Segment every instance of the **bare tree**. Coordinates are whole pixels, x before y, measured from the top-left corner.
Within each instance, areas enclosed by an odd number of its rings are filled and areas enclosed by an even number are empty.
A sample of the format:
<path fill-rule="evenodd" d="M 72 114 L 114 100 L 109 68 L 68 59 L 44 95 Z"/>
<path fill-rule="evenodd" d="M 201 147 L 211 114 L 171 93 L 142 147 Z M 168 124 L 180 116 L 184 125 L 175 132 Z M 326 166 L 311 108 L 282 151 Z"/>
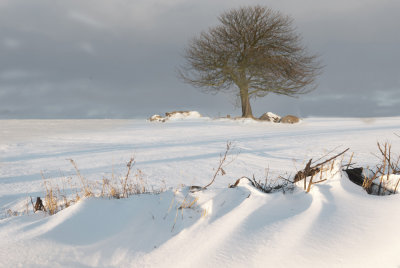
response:
<path fill-rule="evenodd" d="M 263 97 L 270 93 L 292 96 L 306 93 L 313 89 L 316 76 L 320 73 L 321 68 L 316 55 L 308 55 L 306 48 L 302 45 L 300 36 L 295 33 L 292 24 L 293 20 L 289 17 L 265 7 L 257 5 L 230 10 L 219 16 L 220 25 L 209 29 L 191 40 L 184 54 L 186 63 L 179 68 L 179 76 L 186 82 L 202 89 L 206 92 L 216 93 L 220 91 L 232 91 L 240 97 L 243 117 L 253 117 L 249 98 Z"/>

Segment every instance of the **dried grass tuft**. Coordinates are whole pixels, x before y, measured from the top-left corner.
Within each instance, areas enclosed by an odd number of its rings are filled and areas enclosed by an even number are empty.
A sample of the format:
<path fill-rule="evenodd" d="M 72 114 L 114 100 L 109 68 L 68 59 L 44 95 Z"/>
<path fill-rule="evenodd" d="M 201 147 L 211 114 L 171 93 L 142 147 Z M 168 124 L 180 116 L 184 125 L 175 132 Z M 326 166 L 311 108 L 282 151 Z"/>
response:
<path fill-rule="evenodd" d="M 75 185 L 71 178 L 61 180 L 62 187 L 50 180 L 45 178 L 44 174 L 42 173 L 43 184 L 45 192 L 43 207 L 37 207 L 32 203 L 32 209 L 34 213 L 38 210 L 42 210 L 46 212 L 51 216 L 61 210 L 66 208 L 79 201 L 83 198 L 95 197 L 115 199 L 126 198 L 132 195 L 151 193 L 160 193 L 166 190 L 166 186 L 159 189 L 149 188 L 147 181 L 143 172 L 139 169 L 134 171 L 133 167 L 135 163 L 133 156 L 127 163 L 127 171 L 124 177 L 116 177 L 113 170 L 111 178 L 103 178 L 100 183 L 87 180 L 80 171 L 76 162 L 72 159 L 68 159 L 74 168 L 80 185 Z M 70 190 L 75 189 L 75 194 L 68 193 L 65 189 L 69 186 Z"/>

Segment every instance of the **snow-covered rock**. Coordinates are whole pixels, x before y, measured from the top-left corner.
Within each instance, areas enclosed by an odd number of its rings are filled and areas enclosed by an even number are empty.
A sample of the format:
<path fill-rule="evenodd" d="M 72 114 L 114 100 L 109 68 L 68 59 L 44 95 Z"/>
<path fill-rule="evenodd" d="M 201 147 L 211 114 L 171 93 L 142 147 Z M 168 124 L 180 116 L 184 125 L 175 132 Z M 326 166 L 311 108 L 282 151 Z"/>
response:
<path fill-rule="evenodd" d="M 261 117 L 260 115 L 259 120 L 268 121 L 272 122 L 277 123 L 281 120 L 281 117 L 280 116 L 275 114 L 271 112 L 266 112 L 268 113 L 264 113 Z"/>
<path fill-rule="evenodd" d="M 181 119 L 188 118 L 186 119 L 200 118 L 202 117 L 200 113 L 196 111 L 175 111 L 171 112 L 167 112 L 166 114 L 166 117 L 169 119 Z"/>
<path fill-rule="evenodd" d="M 154 115 L 149 118 L 150 121 L 165 122 L 168 120 L 174 120 L 189 119 L 193 119 L 202 118 L 201 114 L 199 112 L 195 111 L 172 111 L 174 112 L 169 112 L 165 113 L 165 117 L 163 117 L 157 114 Z"/>
<path fill-rule="evenodd" d="M 165 122 L 165 118 L 164 118 L 161 116 L 157 114 L 154 115 L 149 118 L 150 121 L 152 121 Z"/>

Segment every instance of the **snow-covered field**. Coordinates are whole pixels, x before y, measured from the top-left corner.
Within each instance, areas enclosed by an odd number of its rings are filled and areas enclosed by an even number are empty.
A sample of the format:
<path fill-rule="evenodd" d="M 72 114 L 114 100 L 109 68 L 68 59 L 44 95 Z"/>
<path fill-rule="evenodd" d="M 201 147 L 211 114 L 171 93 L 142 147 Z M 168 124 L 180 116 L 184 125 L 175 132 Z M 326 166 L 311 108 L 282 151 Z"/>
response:
<path fill-rule="evenodd" d="M 377 153 L 376 141 L 390 141 L 395 152 L 400 153 L 400 138 L 393 133 L 400 134 L 400 117 L 363 119 L 323 118 L 308 118 L 297 124 L 291 125 L 249 121 L 213 120 L 205 118 L 177 119 L 162 123 L 143 120 L 0 120 L 0 267 L 322 267 L 400 267 L 400 195 L 380 196 L 369 195 L 340 172 L 325 182 L 313 186 L 310 193 L 305 193 L 300 186 L 291 193 L 263 194 L 244 181 L 236 188 L 227 188 L 243 175 L 263 179 L 269 167 L 269 178 L 287 173 L 292 175 L 311 158 L 316 159 L 335 149 L 333 154 L 348 148 L 354 153 L 353 161 L 360 166 L 374 166 L 379 160 L 371 153 Z M 136 162 L 134 168 L 142 171 L 149 185 L 168 190 L 158 195 L 137 195 L 126 199 L 88 198 L 50 217 L 41 213 L 8 217 L 7 209 L 25 214 L 27 204 L 31 210 L 29 197 L 44 196 L 43 176 L 55 184 L 69 178 L 76 181 L 75 170 L 67 159 L 74 159 L 83 176 L 90 180 L 99 181 L 114 174 L 126 174 L 126 164 L 133 155 Z M 205 185 L 211 180 L 227 141 L 232 141 L 234 148 L 230 155 L 233 161 L 225 170 L 227 174 L 219 177 L 206 191 L 190 193 L 182 185 Z M 191 202 L 195 200 L 190 208 L 178 209 L 185 198 Z M 351 156 L 348 152 L 344 161 Z"/>

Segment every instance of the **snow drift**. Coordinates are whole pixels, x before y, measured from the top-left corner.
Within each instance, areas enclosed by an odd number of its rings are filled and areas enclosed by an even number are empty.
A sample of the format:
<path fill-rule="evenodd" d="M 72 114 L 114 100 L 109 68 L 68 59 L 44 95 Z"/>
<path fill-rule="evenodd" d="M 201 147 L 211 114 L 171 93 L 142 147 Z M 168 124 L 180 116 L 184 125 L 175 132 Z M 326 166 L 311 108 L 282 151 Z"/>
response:
<path fill-rule="evenodd" d="M 47 267 L 62 266 L 87 267 L 98 266 L 137 267 L 214 267 L 218 266 L 241 267 L 262 267 L 266 263 L 275 267 L 309 266 L 314 267 L 326 266 L 371 267 L 375 266 L 394 267 L 400 263 L 399 229 L 400 215 L 392 212 L 400 210 L 400 196 L 393 196 L 389 199 L 373 199 L 349 181 L 343 173 L 338 173 L 335 177 L 329 178 L 328 182 L 314 187 L 309 195 L 298 189 L 293 193 L 263 194 L 243 180 L 237 188 L 213 189 L 202 192 L 190 193 L 184 188 L 177 192 L 170 190 L 158 195 L 138 195 L 127 199 L 113 200 L 89 198 L 50 217 L 41 214 L 4 219 L 0 224 L 1 247 L 0 256 L 3 267 L 24 266 L 36 266 Z M 180 209 L 185 200 L 196 201 L 191 207 Z"/>
<path fill-rule="evenodd" d="M 24 211 L 27 196 L 43 195 L 41 170 L 50 181 L 72 176 L 74 172 L 65 159 L 73 158 L 88 179 L 96 180 L 125 169 L 125 162 L 134 152 L 137 160 L 135 168 L 140 168 L 153 185 L 162 185 L 164 179 L 167 190 L 160 194 L 135 195 L 125 199 L 87 198 L 50 217 L 41 213 L 0 219 L 0 267 L 148 267 L 278 267 L 397 267 L 400 263 L 400 213 L 400 195 L 378 196 L 369 195 L 360 187 L 351 182 L 338 166 L 325 182 L 313 185 L 307 194 L 298 186 L 293 192 L 265 194 L 260 192 L 243 179 L 236 188 L 228 188 L 239 176 L 265 177 L 265 168 L 269 166 L 271 177 L 284 171 L 294 172 L 310 158 L 317 159 L 338 146 L 346 146 L 356 153 L 354 159 L 360 165 L 372 165 L 376 159 L 371 154 L 375 149 L 377 139 L 393 139 L 393 148 L 399 148 L 400 140 L 392 134 L 400 132 L 400 118 L 379 119 L 373 122 L 354 119 L 306 119 L 297 125 L 210 121 L 171 122 L 167 124 L 152 124 L 142 121 L 107 122 L 102 128 L 98 121 L 94 130 L 75 127 L 81 123 L 73 121 L 52 122 L 39 120 L 33 123 L 21 121 L 3 121 L 0 125 L 10 133 L 0 138 L 0 205 L 3 210 L 10 208 L 16 211 Z M 235 142 L 238 155 L 226 170 L 227 175 L 218 178 L 208 190 L 191 193 L 185 185 L 205 185 L 211 178 L 227 139 Z M 35 131 L 23 129 L 30 125 Z"/>

